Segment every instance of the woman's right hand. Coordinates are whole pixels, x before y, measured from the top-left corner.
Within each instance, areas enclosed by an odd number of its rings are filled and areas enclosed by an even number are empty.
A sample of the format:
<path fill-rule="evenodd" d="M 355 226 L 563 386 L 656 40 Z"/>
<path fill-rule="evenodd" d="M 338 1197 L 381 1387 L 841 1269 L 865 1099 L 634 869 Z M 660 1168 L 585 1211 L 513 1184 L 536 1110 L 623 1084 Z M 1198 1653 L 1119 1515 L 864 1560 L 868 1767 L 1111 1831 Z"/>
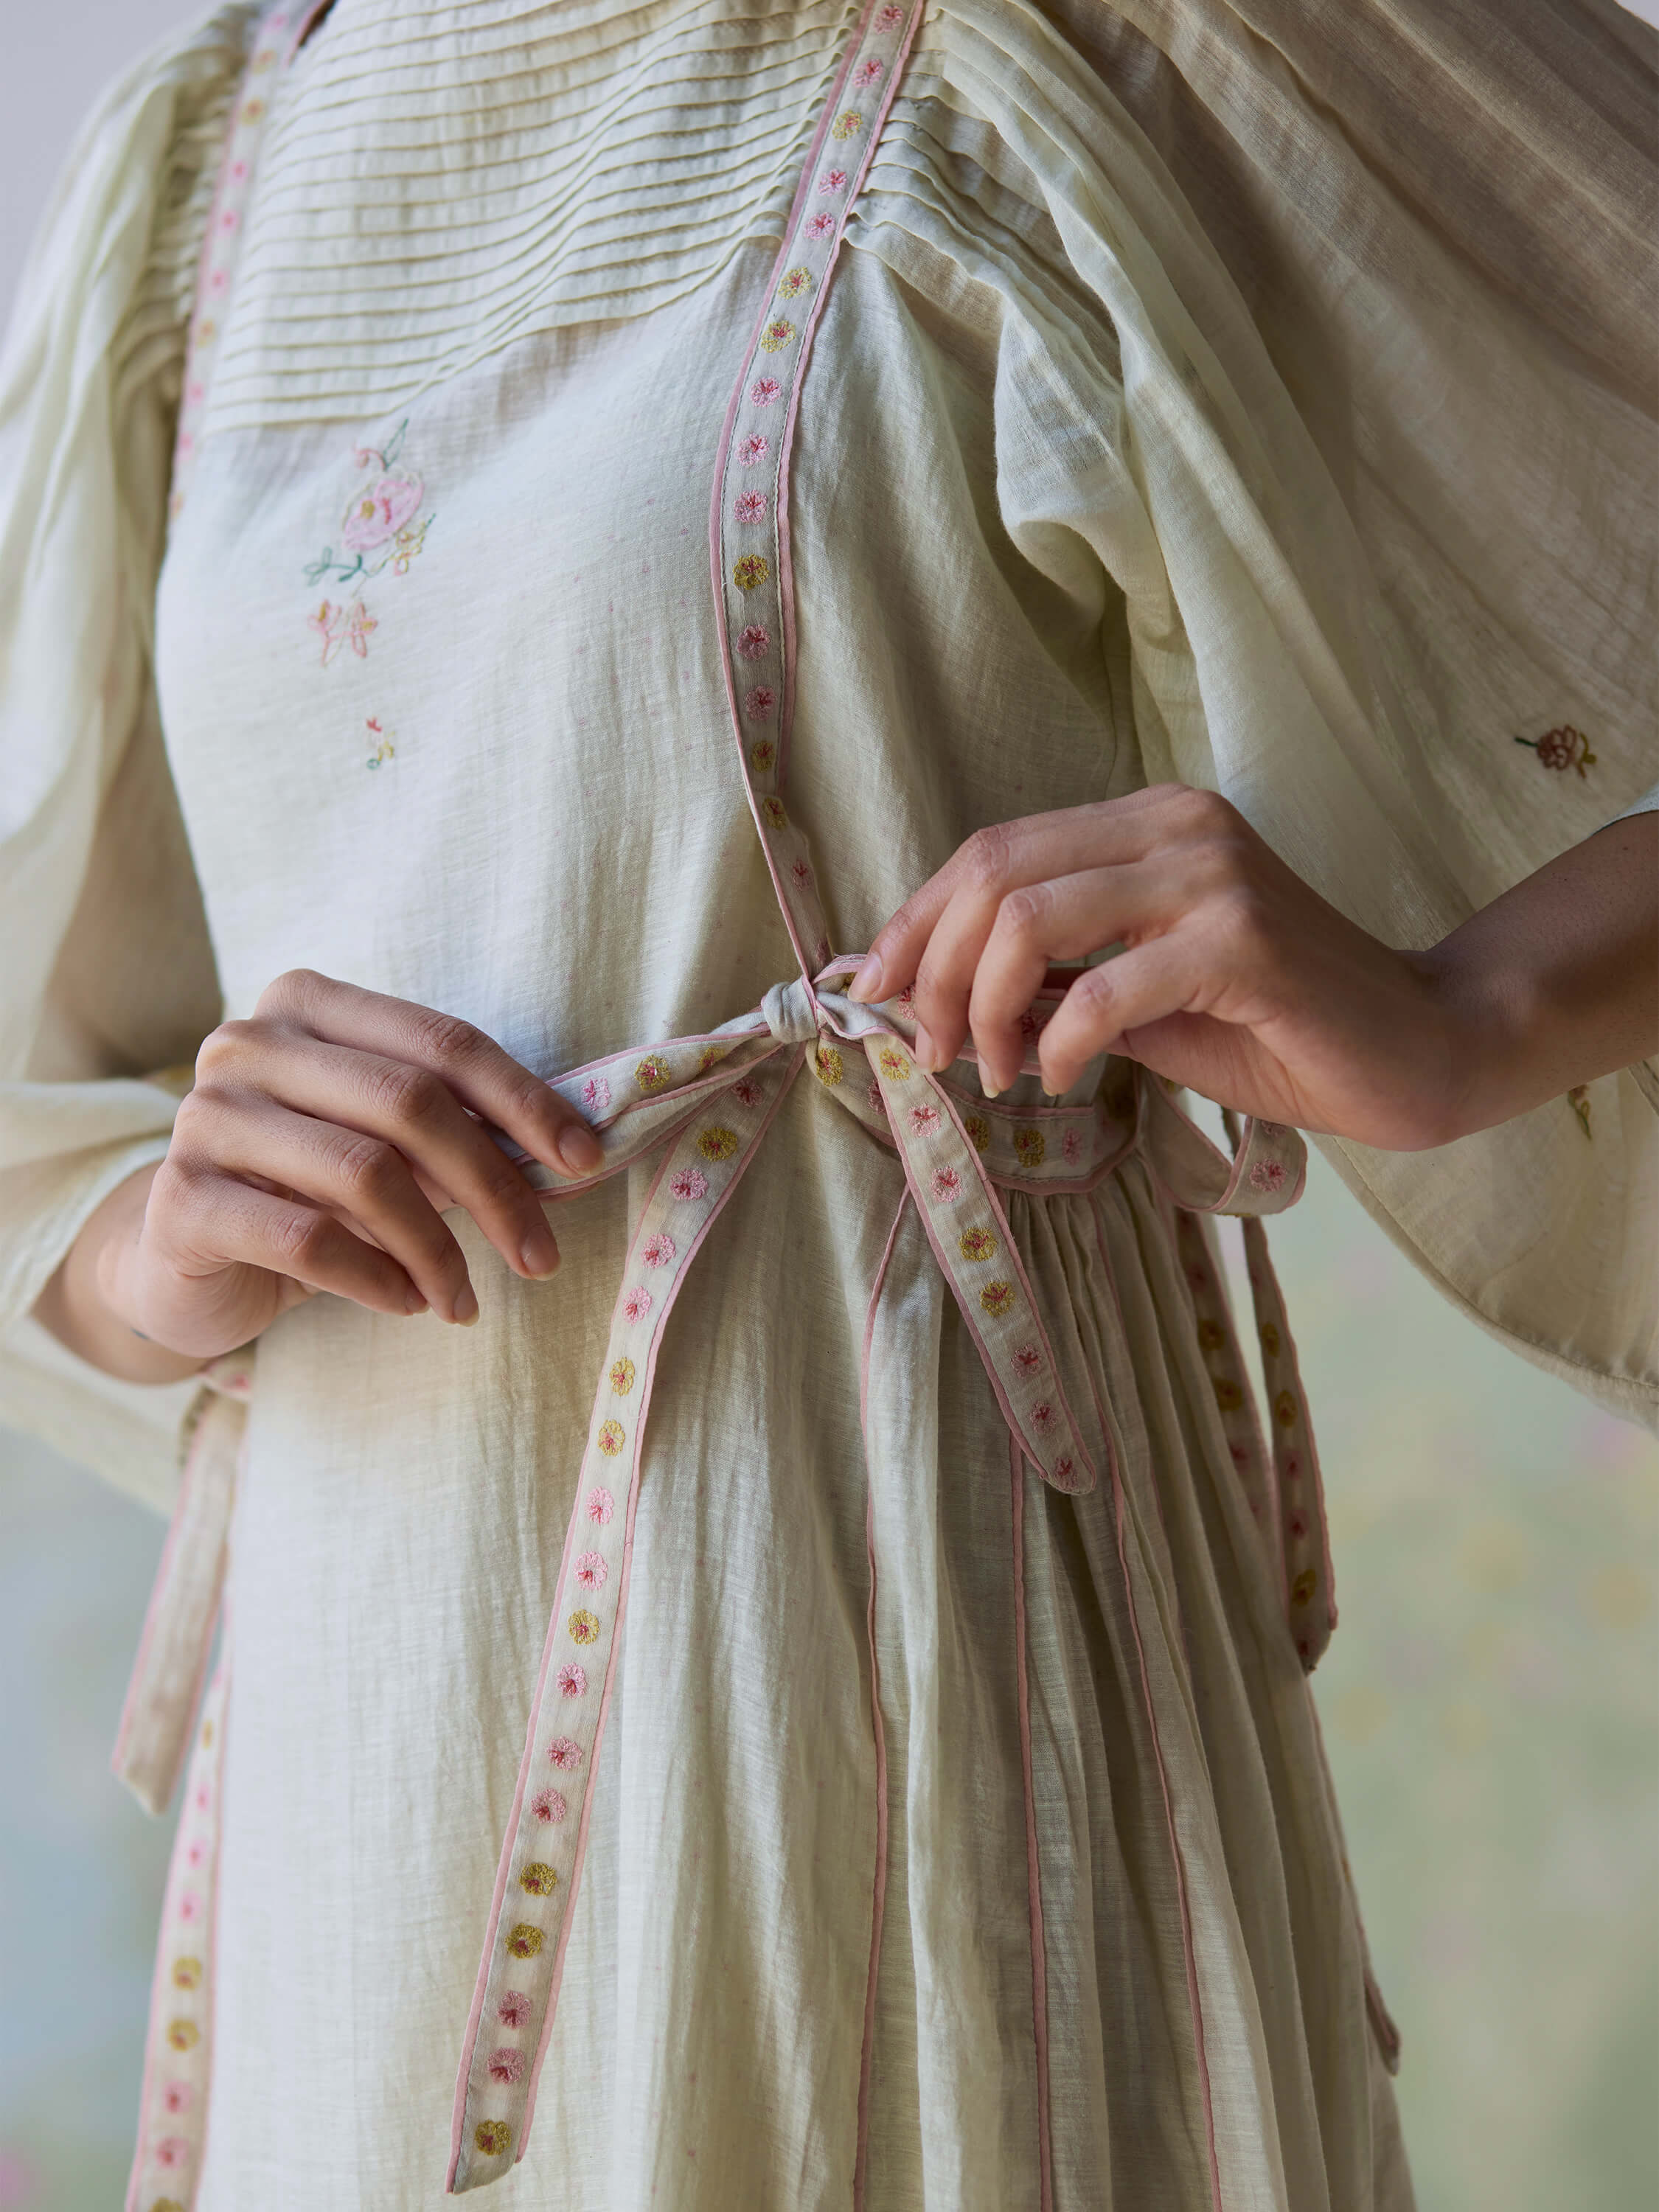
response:
<path fill-rule="evenodd" d="M 250 1019 L 224 1023 L 202 1045 L 193 1088 L 179 1107 L 168 1154 L 154 1172 L 139 1212 L 135 1192 L 98 1235 L 72 1254 L 39 1311 L 48 1328 L 114 1372 L 154 1368 L 140 1352 L 113 1359 L 83 1344 L 88 1296 L 136 1338 L 175 1358 L 161 1364 L 174 1374 L 257 1337 L 276 1316 L 317 1291 L 331 1291 L 377 1312 L 406 1316 L 430 1310 L 449 1322 L 471 1323 L 479 1311 L 463 1255 L 441 1211 L 461 1206 L 520 1277 L 544 1279 L 558 1266 L 557 1248 L 538 1194 L 474 1116 L 497 1125 L 536 1159 L 567 1179 L 592 1174 L 603 1164 L 600 1146 L 586 1123 L 551 1090 L 471 1024 L 423 1007 L 296 969 L 270 986 Z"/>

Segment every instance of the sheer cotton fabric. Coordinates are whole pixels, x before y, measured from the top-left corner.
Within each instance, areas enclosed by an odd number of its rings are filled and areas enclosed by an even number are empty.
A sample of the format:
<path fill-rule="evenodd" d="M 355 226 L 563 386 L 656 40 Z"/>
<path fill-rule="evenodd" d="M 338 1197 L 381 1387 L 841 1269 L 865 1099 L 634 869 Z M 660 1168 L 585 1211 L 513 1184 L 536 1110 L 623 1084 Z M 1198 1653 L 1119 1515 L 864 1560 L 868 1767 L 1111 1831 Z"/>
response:
<path fill-rule="evenodd" d="M 166 446 L 211 166 L 252 18 L 232 11 L 140 72 L 96 127 L 42 251 L 14 340 L 5 413 L 12 572 L 41 579 L 9 675 L 3 726 L 21 894 L 48 848 L 55 900 L 28 907 L 7 1030 L 8 1310 L 21 1314 L 99 1194 L 164 1142 L 173 1091 L 149 1073 L 307 963 L 466 1015 L 549 1073 L 630 1038 L 712 1027 L 790 972 L 734 775 L 710 629 L 704 532 L 712 450 L 796 172 L 852 17 L 839 8 L 406 10 L 343 0 L 270 91 L 272 112 L 151 654 Z M 811 832 L 838 946 L 854 949 L 979 823 L 1135 788 L 1152 775 L 1218 783 L 1343 908 L 1396 941 L 1420 942 L 1639 796 L 1650 526 L 1634 512 L 1650 420 L 1631 334 L 1650 175 L 1626 76 L 1652 52 L 1589 15 L 1541 74 L 1544 28 L 1434 33 L 1362 10 L 1354 33 L 1438 56 L 1440 83 L 1534 122 L 1502 202 L 1526 238 L 1576 197 L 1576 256 L 1540 249 L 1518 310 L 1482 224 L 1492 180 L 1450 170 L 1432 238 L 1369 101 L 1425 97 L 1423 78 L 1319 79 L 1314 20 L 942 9 L 924 23 L 817 336 L 791 487 L 799 641 L 791 804 Z M 531 2152 L 503 2201 L 842 2199 L 857 2165 L 878 1796 L 867 1619 L 888 1759 L 885 1889 L 865 2145 L 869 2203 L 1404 2203 L 1391 2104 L 1310 1709 L 1155 1193 L 1129 1170 L 1092 1201 L 1033 1202 L 1013 1225 L 1124 1431 L 1126 1517 L 1016 1481 L 1003 1427 L 937 1275 L 900 1225 L 871 1340 L 934 1347 L 857 1425 L 870 1299 L 897 1206 L 896 1168 L 804 1091 L 781 1115 L 705 1264 L 708 1296 L 675 1316 L 641 1499 L 634 1598 L 582 1906 Z M 524 1655 L 540 1644 L 592 1373 L 640 1191 L 561 1203 L 552 1285 L 518 1284 L 459 1221 L 485 1308 L 482 1327 L 446 1334 L 319 1300 L 260 1345 L 234 1573 L 213 2127 L 199 2202 L 421 2203 L 441 2187 L 458 2025 L 523 1727 Z M 1651 1115 L 1632 1078 L 1440 1158 L 1349 1160 L 1399 1233 L 1459 1298 L 1620 1411 L 1650 1402 L 1652 1281 L 1626 1241 L 1651 1172 Z M 9 1332 L 7 1407 L 161 1495 L 178 1394 L 124 1392 Z M 382 476 L 419 485 L 403 567 L 352 580 L 352 501 Z M 1039 2035 L 1024 1813 L 1016 1593 L 1023 1609 L 1049 2033 Z M 1466 521 L 1525 467 L 1542 473 L 1546 551 Z M 1201 2063 L 1166 1832 L 1166 1781 L 1187 1869 Z M 1455 399 L 1480 438 L 1423 458 Z"/>

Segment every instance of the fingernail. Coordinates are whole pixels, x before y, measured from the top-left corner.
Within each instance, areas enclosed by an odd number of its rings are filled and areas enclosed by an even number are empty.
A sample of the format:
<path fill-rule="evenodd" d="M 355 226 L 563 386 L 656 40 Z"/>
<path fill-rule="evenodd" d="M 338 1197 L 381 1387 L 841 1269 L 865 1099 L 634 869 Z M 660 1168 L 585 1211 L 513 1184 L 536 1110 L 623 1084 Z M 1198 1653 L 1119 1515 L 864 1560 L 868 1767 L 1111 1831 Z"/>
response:
<path fill-rule="evenodd" d="M 534 1277 L 542 1278 L 551 1274 L 557 1268 L 559 1257 L 556 1244 L 550 1231 L 544 1222 L 534 1226 L 526 1236 L 520 1248 L 520 1257 L 528 1273 Z"/>
<path fill-rule="evenodd" d="M 988 1101 L 993 1101 L 1001 1095 L 1002 1087 L 993 1080 L 981 1062 L 980 1072 L 980 1077 L 982 1096 Z"/>
<path fill-rule="evenodd" d="M 848 990 L 848 995 L 855 1001 L 865 1001 L 878 997 L 883 974 L 883 963 L 878 957 L 872 953 L 867 955 L 854 975 Z"/>
<path fill-rule="evenodd" d="M 410 1317 L 428 1311 L 428 1301 L 416 1291 L 410 1291 L 405 1297 L 404 1310 Z"/>
<path fill-rule="evenodd" d="M 471 1285 L 467 1283 L 464 1285 L 453 1301 L 453 1319 L 458 1324 L 468 1327 L 476 1324 L 479 1317 L 479 1308 L 476 1296 Z"/>
<path fill-rule="evenodd" d="M 560 1157 L 572 1173 L 583 1176 L 595 1174 L 604 1164 L 604 1152 L 599 1139 L 592 1131 L 584 1125 L 572 1125 L 564 1131 L 559 1141 Z"/>

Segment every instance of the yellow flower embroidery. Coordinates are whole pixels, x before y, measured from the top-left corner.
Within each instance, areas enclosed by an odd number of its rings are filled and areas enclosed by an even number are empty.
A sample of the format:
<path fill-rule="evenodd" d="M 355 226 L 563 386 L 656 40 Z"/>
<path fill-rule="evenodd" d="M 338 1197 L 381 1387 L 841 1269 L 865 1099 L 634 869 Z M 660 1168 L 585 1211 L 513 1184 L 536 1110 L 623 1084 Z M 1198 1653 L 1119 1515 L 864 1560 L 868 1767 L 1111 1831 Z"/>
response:
<path fill-rule="evenodd" d="M 185 2208 L 173 2198 L 157 2198 L 150 2206 L 149 2212 L 185 2212 Z"/>
<path fill-rule="evenodd" d="M 992 1231 L 981 1227 L 974 1227 L 964 1231 L 959 1241 L 959 1248 L 963 1257 L 970 1261 L 983 1262 L 994 1256 L 998 1249 L 997 1240 Z"/>
<path fill-rule="evenodd" d="M 811 289 L 812 279 L 810 271 L 804 267 L 795 267 L 787 271 L 780 283 L 779 290 L 782 297 L 792 300 L 801 296 Z"/>
<path fill-rule="evenodd" d="M 829 1087 L 839 1086 L 844 1077 L 844 1061 L 841 1051 L 834 1045 L 820 1044 L 817 1048 L 815 1058 L 816 1071 L 820 1079 Z"/>
<path fill-rule="evenodd" d="M 598 1640 L 600 1622 L 590 1610 L 581 1607 L 569 1616 L 567 1626 L 571 1639 L 580 1645 L 591 1645 Z"/>
<path fill-rule="evenodd" d="M 770 771 L 776 759 L 776 748 L 774 741 L 768 738 L 763 738 L 750 749 L 751 763 L 758 773 L 765 774 Z"/>
<path fill-rule="evenodd" d="M 193 1990 L 200 1984 L 204 1969 L 200 1960 L 191 1956 L 182 1956 L 174 1962 L 172 1977 L 174 1985 L 182 1990 Z"/>
<path fill-rule="evenodd" d="M 1273 1412 L 1281 1426 L 1289 1427 L 1294 1424 L 1297 1417 L 1297 1407 L 1296 1399 L 1287 1389 L 1278 1393 L 1273 1401 Z"/>
<path fill-rule="evenodd" d="M 843 142 L 857 135 L 863 129 L 863 118 L 856 111 L 848 110 L 838 117 L 831 127 L 831 137 L 837 141 Z"/>
<path fill-rule="evenodd" d="M 775 796 L 767 796 L 761 800 L 761 810 L 765 818 L 772 827 L 781 830 L 787 826 L 787 817 L 781 801 Z"/>
<path fill-rule="evenodd" d="M 980 1301 L 983 1309 L 994 1317 L 999 1317 L 1007 1313 L 1013 1306 L 1016 1296 L 1013 1285 L 1007 1281 L 997 1280 L 986 1285 L 980 1293 Z"/>
<path fill-rule="evenodd" d="M 702 1131 L 697 1139 L 698 1149 L 705 1158 L 712 1161 L 721 1161 L 732 1157 L 738 1148 L 738 1139 L 735 1133 L 722 1126 L 714 1125 Z"/>
<path fill-rule="evenodd" d="M 659 1054 L 649 1054 L 639 1063 L 635 1072 L 635 1080 L 639 1087 L 648 1094 L 660 1091 L 672 1082 L 672 1072 L 667 1064 Z"/>
<path fill-rule="evenodd" d="M 635 1376 L 635 1367 L 630 1358 L 621 1358 L 610 1369 L 609 1381 L 615 1395 L 626 1395 L 631 1390 Z"/>
<path fill-rule="evenodd" d="M 478 2150 L 487 2155 L 496 2155 L 505 2153 L 511 2145 L 511 2129 L 505 2121 L 486 2120 L 479 2123 L 475 2130 L 475 2142 Z"/>
<path fill-rule="evenodd" d="M 975 1114 L 963 1116 L 963 1128 L 979 1153 L 982 1154 L 988 1149 L 992 1136 L 990 1123 L 983 1117 Z"/>
<path fill-rule="evenodd" d="M 1262 1324 L 1261 1330 L 1261 1340 L 1266 1351 L 1270 1357 L 1278 1357 L 1280 1348 L 1280 1340 L 1279 1334 L 1274 1323 L 1268 1322 Z"/>
<path fill-rule="evenodd" d="M 255 124 L 262 118 L 265 112 L 265 103 L 261 100 L 254 97 L 245 103 L 241 111 L 242 119 L 248 124 Z"/>
<path fill-rule="evenodd" d="M 214 1738 L 214 1726 L 210 1719 L 204 1723 L 201 1732 L 201 1742 L 204 1747 L 210 1747 Z"/>
<path fill-rule="evenodd" d="M 769 325 L 761 336 L 760 343 L 762 349 L 770 352 L 781 351 L 793 341 L 796 335 L 796 326 L 786 318 L 780 317 Z"/>
<path fill-rule="evenodd" d="M 599 1449 L 607 1456 L 616 1456 L 622 1449 L 625 1441 L 625 1434 L 620 1424 L 613 1419 L 606 1419 L 599 1427 L 596 1439 Z"/>
<path fill-rule="evenodd" d="M 558 1875 L 553 1868 L 543 1863 L 530 1863 L 521 1869 L 519 1884 L 528 1893 L 542 1897 L 550 1894 L 557 1887 Z"/>
<path fill-rule="evenodd" d="M 732 570 L 733 580 L 739 589 L 747 592 L 758 587 L 767 581 L 770 573 L 769 564 L 763 556 L 757 554 L 748 554 L 738 559 Z"/>
<path fill-rule="evenodd" d="M 1310 1601 L 1317 1586 L 1317 1576 L 1311 1568 L 1303 1570 L 1295 1577 L 1291 1587 L 1291 1593 L 1293 1602 L 1299 1606 L 1304 1606 Z"/>
<path fill-rule="evenodd" d="M 881 1070 L 892 1080 L 902 1081 L 908 1079 L 912 1072 L 910 1063 L 905 1055 L 892 1046 L 883 1046 L 878 1055 Z"/>
<path fill-rule="evenodd" d="M 181 2052 L 192 2049 L 199 2040 L 199 2029 L 194 2022 L 186 2019 L 175 2019 L 170 2023 L 167 2032 L 167 2041 L 173 2049 Z"/>
<path fill-rule="evenodd" d="M 699 1073 L 708 1073 L 726 1056 L 730 1048 L 712 1044 L 705 1048 L 699 1060 Z"/>
<path fill-rule="evenodd" d="M 1243 1394 L 1238 1383 L 1228 1377 L 1220 1377 L 1214 1380 L 1213 1387 L 1218 1406 L 1223 1412 L 1236 1411 L 1243 1402 Z"/>
<path fill-rule="evenodd" d="M 1198 1336 L 1200 1346 L 1208 1351 L 1222 1348 L 1225 1342 L 1225 1332 L 1218 1322 L 1212 1319 L 1207 1319 L 1199 1323 Z"/>
<path fill-rule="evenodd" d="M 1045 1157 L 1046 1146 L 1043 1133 L 1037 1127 L 1027 1127 L 1016 1129 L 1013 1139 L 1015 1151 L 1022 1164 L 1029 1170 L 1040 1165 Z"/>
<path fill-rule="evenodd" d="M 198 344 L 210 344 L 217 337 L 216 323 L 210 318 L 204 318 L 198 324 L 197 337 Z"/>
<path fill-rule="evenodd" d="M 543 1933 L 539 1929 L 526 1923 L 520 1923 L 512 1929 L 506 1940 L 506 1946 L 511 1954 L 521 1960 L 526 1960 L 538 1954 L 543 1948 Z"/>

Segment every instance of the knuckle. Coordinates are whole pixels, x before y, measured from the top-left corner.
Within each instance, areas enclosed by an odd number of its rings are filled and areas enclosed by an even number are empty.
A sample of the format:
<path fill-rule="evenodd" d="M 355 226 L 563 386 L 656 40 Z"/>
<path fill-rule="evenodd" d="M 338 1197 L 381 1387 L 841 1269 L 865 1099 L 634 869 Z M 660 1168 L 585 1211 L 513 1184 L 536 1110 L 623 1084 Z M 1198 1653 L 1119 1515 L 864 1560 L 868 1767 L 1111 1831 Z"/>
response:
<path fill-rule="evenodd" d="M 460 1018 L 424 1008 L 413 1011 L 410 1032 L 412 1049 L 423 1060 L 447 1066 L 475 1057 L 483 1039 L 476 1027 Z"/>
<path fill-rule="evenodd" d="M 276 1255 L 285 1267 L 301 1273 L 325 1262 L 335 1240 L 335 1225 L 323 1214 L 304 1212 L 292 1212 L 285 1214 L 274 1232 L 273 1242 Z"/>
<path fill-rule="evenodd" d="M 1006 879 L 1012 853 L 1012 838 L 1007 826 L 1000 823 L 985 826 L 971 834 L 962 848 L 963 873 L 970 883 L 984 890 L 996 889 Z"/>
<path fill-rule="evenodd" d="M 234 1019 L 221 1024 L 203 1040 L 196 1058 L 195 1067 L 198 1085 L 225 1073 L 245 1056 L 263 1035 L 263 1024 L 255 1020 Z"/>
<path fill-rule="evenodd" d="M 278 1019 L 303 1018 L 327 988 L 326 979 L 308 968 L 297 968 L 282 973 L 267 986 L 255 1006 L 257 1016 Z"/>
<path fill-rule="evenodd" d="M 343 1182 L 358 1197 L 373 1204 L 389 1200 L 404 1182 L 404 1173 L 396 1150 L 381 1140 L 364 1134 L 352 1138 L 341 1147 L 337 1160 L 337 1170 Z"/>
<path fill-rule="evenodd" d="M 428 1122 L 434 1115 L 442 1085 L 428 1070 L 402 1063 L 389 1063 L 374 1070 L 368 1079 L 372 1103 L 397 1125 L 415 1125 Z"/>
<path fill-rule="evenodd" d="M 1018 938 L 1026 937 L 1047 915 L 1052 902 L 1052 893 L 1048 884 L 1036 884 L 1019 887 L 1006 895 L 1000 904 L 997 926 L 1004 933 Z"/>

